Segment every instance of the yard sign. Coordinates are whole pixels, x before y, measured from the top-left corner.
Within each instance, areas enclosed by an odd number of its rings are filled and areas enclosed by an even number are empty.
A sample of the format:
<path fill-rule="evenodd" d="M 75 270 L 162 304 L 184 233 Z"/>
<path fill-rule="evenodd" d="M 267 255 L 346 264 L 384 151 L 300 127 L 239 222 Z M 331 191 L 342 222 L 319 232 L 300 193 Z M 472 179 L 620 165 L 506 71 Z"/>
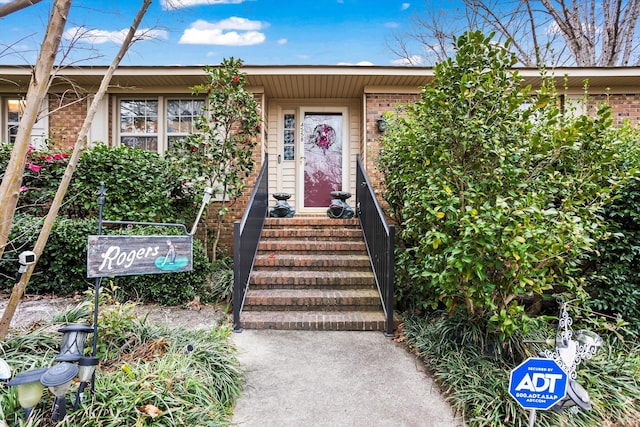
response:
<path fill-rule="evenodd" d="M 139 236 L 91 235 L 88 239 L 87 278 L 144 274 L 169 273 L 191 271 L 193 263 L 192 258 L 193 239 L 191 235 Z"/>
<path fill-rule="evenodd" d="M 567 385 L 567 375 L 557 363 L 554 359 L 538 358 L 531 358 L 527 359 L 512 371 L 510 376 L 509 393 L 524 409 L 541 410 L 546 410 L 550 408 L 565 397 Z"/>

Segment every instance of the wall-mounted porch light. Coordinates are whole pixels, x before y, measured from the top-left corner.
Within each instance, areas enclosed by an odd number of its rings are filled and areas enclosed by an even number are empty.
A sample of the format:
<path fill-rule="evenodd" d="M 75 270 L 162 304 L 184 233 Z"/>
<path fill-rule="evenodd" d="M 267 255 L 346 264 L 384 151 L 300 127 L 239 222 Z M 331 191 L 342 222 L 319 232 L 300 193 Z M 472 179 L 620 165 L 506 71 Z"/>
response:
<path fill-rule="evenodd" d="M 47 368 L 40 368 L 19 373 L 6 384 L 10 386 L 16 386 L 18 401 L 20 405 L 25 411 L 24 419 L 27 420 L 32 412 L 34 406 L 41 400 L 44 388 L 43 384 L 41 382 L 42 375 L 47 371 Z"/>
<path fill-rule="evenodd" d="M 377 123 L 377 127 L 379 132 L 385 132 L 387 129 L 387 124 L 386 120 L 384 116 L 380 116 L 376 121 Z"/>

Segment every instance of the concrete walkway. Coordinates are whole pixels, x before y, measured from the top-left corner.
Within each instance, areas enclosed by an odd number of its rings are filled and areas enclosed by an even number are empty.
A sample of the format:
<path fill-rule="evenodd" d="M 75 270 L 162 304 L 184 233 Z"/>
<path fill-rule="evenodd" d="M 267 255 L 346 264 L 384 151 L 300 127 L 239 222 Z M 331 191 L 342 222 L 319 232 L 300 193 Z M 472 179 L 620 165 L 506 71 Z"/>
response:
<path fill-rule="evenodd" d="M 245 427 L 289 427 L 325 426 L 368 427 L 389 426 L 444 427 L 463 426 L 462 422 L 454 417 L 451 410 L 431 378 L 425 373 L 421 363 L 401 346 L 379 332 L 354 332 L 247 330 L 232 335 L 231 339 L 239 349 L 239 359 L 247 379 L 247 385 L 234 410 L 233 425 Z"/>

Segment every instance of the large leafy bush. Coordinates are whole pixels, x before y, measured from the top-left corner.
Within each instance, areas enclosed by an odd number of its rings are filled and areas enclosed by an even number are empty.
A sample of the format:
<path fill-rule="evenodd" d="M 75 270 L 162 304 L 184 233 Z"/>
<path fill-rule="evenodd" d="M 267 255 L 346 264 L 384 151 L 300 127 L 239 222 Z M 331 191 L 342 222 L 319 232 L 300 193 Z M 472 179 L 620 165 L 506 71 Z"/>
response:
<path fill-rule="evenodd" d="M 635 175 L 616 191 L 612 200 L 604 209 L 604 216 L 607 221 L 607 233 L 598 242 L 593 252 L 588 259 L 587 266 L 588 290 L 591 297 L 590 304 L 594 309 L 618 316 L 632 324 L 636 331 L 640 331 L 640 175 Z"/>
<path fill-rule="evenodd" d="M 433 84 L 424 88 L 421 99 L 394 118 L 383 139 L 379 165 L 385 176 L 386 197 L 399 224 L 402 245 L 397 255 L 399 296 L 402 304 L 420 309 L 443 306 L 450 310 L 459 305 L 465 306 L 472 319 L 489 321 L 489 329 L 505 337 L 529 324 L 522 297 L 546 293 L 568 292 L 573 297 L 581 295 L 581 281 L 571 274 L 579 267 L 579 255 L 590 248 L 601 223 L 597 213 L 612 188 L 638 156 L 633 132 L 613 128 L 608 108 L 603 106 L 595 117 L 562 113 L 560 100 L 549 82 L 534 96 L 529 87 L 522 87 L 522 78 L 513 68 L 516 58 L 503 46 L 497 45 L 479 32 L 469 32 L 455 40 L 456 56 L 436 66 Z"/>
<path fill-rule="evenodd" d="M 107 193 L 104 208 L 105 219 L 150 222 L 175 222 L 191 224 L 195 217 L 194 201 L 192 188 L 182 181 L 169 162 L 157 154 L 124 146 L 114 148 L 98 145 L 84 152 L 80 160 L 72 183 L 29 284 L 29 292 L 69 295 L 84 291 L 94 283 L 86 278 L 87 235 L 97 234 L 97 192 L 103 182 Z M 66 154 L 52 149 L 30 150 L 17 214 L 14 219 L 9 242 L 0 261 L 0 290 L 10 291 L 18 272 L 17 253 L 34 248 L 41 226 L 42 216 L 47 212 L 49 203 L 56 191 L 67 162 Z M 198 294 L 206 301 L 210 292 L 208 282 L 211 266 L 205 255 L 204 246 L 198 241 L 194 241 L 194 268 L 192 272 L 184 273 L 123 277 L 116 280 L 122 296 L 165 304 L 183 304 Z M 10 146 L 0 146 L 0 165 L 7 163 L 10 152 Z M 141 233 L 166 234 L 168 229 L 141 229 Z M 105 230 L 106 233 L 127 232 L 123 230 Z"/>
<path fill-rule="evenodd" d="M 93 219 L 78 220 L 61 217 L 56 220 L 45 249 L 30 280 L 29 288 L 32 293 L 51 293 L 61 295 L 71 295 L 81 293 L 93 286 L 93 279 L 87 279 L 87 236 L 97 233 L 97 220 Z M 119 277 L 111 279 L 119 289 L 119 294 L 122 298 L 169 305 L 180 305 L 190 300 L 198 294 L 203 302 L 213 299 L 208 280 L 212 270 L 211 264 L 206 257 L 203 245 L 199 240 L 194 239 L 193 254 L 193 270 L 189 272 Z M 0 276 L 0 291 L 9 292 L 16 276 L 18 267 L 15 257 L 16 253 L 34 246 L 41 224 L 41 219 L 29 215 L 19 214 L 15 218 L 10 239 L 12 245 L 0 261 L 0 270 L 8 273 Z M 172 227 L 142 227 L 105 230 L 105 234 L 126 234 L 153 235 L 176 234 Z"/>
<path fill-rule="evenodd" d="M 31 145 L 28 150 L 22 181 L 18 210 L 19 212 L 42 216 L 48 211 L 49 205 L 56 192 L 67 165 L 69 155 L 67 151 L 47 146 L 41 149 L 36 149 Z M 12 144 L 0 144 L 0 178 L 2 177 L 10 159 Z"/>
<path fill-rule="evenodd" d="M 128 147 L 123 145 L 113 148 L 100 144 L 84 152 L 75 171 L 73 182 L 65 198 L 64 214 L 70 217 L 95 217 L 97 213 L 97 192 L 103 183 L 107 194 L 104 209 L 105 219 L 156 222 L 194 221 L 194 192 L 184 183 L 176 169 L 172 168 L 171 163 L 156 153 Z"/>

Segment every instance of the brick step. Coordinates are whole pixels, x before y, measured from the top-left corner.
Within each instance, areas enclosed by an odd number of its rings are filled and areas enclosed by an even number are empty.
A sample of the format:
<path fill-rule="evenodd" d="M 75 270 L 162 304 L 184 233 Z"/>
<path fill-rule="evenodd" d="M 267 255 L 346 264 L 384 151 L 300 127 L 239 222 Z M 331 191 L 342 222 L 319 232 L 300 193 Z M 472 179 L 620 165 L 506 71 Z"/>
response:
<path fill-rule="evenodd" d="M 289 254 L 272 252 L 268 254 L 258 253 L 254 263 L 254 271 L 267 268 L 283 270 L 300 269 L 313 269 L 317 271 L 351 271 L 361 269 L 370 269 L 370 262 L 366 253 L 362 255 L 348 254 L 350 255 L 304 254 Z"/>
<path fill-rule="evenodd" d="M 326 217 L 311 217 L 297 216 L 299 217 L 287 218 L 266 218 L 264 228 L 277 229 L 281 228 L 288 229 L 293 229 L 298 227 L 315 229 L 318 228 L 333 228 L 337 229 L 342 228 L 353 228 L 360 229 L 360 225 L 358 219 L 334 219 Z"/>
<path fill-rule="evenodd" d="M 366 250 L 366 246 L 363 240 L 359 241 L 327 241 L 297 240 L 274 240 L 266 241 L 262 240 L 259 244 L 258 251 L 276 252 L 277 253 L 288 252 L 311 253 L 320 251 L 332 253 L 331 252 L 343 254 L 346 253 L 362 253 Z"/>
<path fill-rule="evenodd" d="M 362 232 L 360 228 L 337 228 L 330 227 L 326 228 L 266 228 L 262 230 L 261 240 L 283 239 L 302 240 L 325 240 L 332 241 L 336 240 L 341 241 L 350 240 L 348 241 L 363 240 Z"/>
<path fill-rule="evenodd" d="M 315 270 L 309 271 L 290 271 L 285 274 L 281 271 L 277 270 L 255 270 L 251 276 L 250 281 L 250 285 L 254 287 L 265 288 L 275 288 L 290 289 L 316 287 L 321 287 L 326 289 L 371 288 L 375 286 L 374 276 L 371 270 L 365 271 L 319 271 Z"/>
<path fill-rule="evenodd" d="M 297 330 L 366 331 L 385 331 L 385 319 L 382 310 L 378 311 L 327 312 L 319 311 L 285 311 L 253 312 L 247 311 L 242 313 L 242 327 L 248 329 L 264 329 Z"/>
<path fill-rule="evenodd" d="M 289 289 L 250 289 L 245 298 L 244 311 L 290 311 L 311 310 L 334 311 L 344 311 L 355 310 L 359 311 L 380 310 L 381 306 L 378 293 L 375 289 L 361 290 L 327 290 Z"/>

